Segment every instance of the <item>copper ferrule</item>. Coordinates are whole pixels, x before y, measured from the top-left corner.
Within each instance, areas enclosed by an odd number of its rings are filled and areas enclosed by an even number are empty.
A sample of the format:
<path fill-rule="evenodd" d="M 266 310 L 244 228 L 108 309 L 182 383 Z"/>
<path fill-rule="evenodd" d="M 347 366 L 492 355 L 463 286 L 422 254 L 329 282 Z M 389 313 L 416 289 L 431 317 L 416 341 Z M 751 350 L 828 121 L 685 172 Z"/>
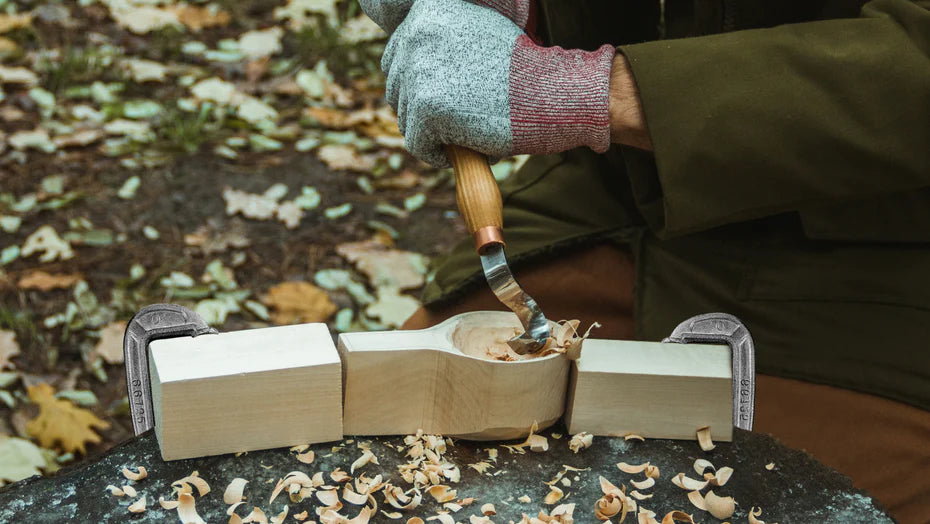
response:
<path fill-rule="evenodd" d="M 487 226 L 474 231 L 473 236 L 475 243 L 476 251 L 480 254 L 488 247 L 492 245 L 505 245 L 501 228 L 494 226 Z"/>

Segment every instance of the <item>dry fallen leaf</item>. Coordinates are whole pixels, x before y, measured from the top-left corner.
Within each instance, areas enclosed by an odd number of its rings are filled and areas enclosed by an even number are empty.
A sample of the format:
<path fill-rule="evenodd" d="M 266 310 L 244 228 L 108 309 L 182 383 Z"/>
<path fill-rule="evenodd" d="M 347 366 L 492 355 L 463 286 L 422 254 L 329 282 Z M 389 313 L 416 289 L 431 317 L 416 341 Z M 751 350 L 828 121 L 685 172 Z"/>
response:
<path fill-rule="evenodd" d="M 94 432 L 92 428 L 105 429 L 109 428 L 110 424 L 96 417 L 92 412 L 74 405 L 70 400 L 54 398 L 55 390 L 50 384 L 41 383 L 27 388 L 27 392 L 31 401 L 39 406 L 39 415 L 34 419 L 28 422 L 26 428 L 29 434 L 38 439 L 41 445 L 46 448 L 51 448 L 56 442 L 60 442 L 63 449 L 67 452 L 76 452 L 85 453 L 86 442 L 97 443 L 101 442 L 101 437 Z"/>
<path fill-rule="evenodd" d="M 317 157 L 329 167 L 334 170 L 349 170 L 361 172 L 370 172 L 376 167 L 376 156 L 371 154 L 364 154 L 358 153 L 351 145 L 333 144 L 329 144 L 320 147 L 317 151 Z"/>
<path fill-rule="evenodd" d="M 74 254 L 68 241 L 62 239 L 57 233 L 54 228 L 48 225 L 43 225 L 31 235 L 26 240 L 22 247 L 21 254 L 24 258 L 42 250 L 43 254 L 39 258 L 39 262 L 49 262 L 56 259 L 63 260 L 67 260 L 73 258 Z"/>
<path fill-rule="evenodd" d="M 127 325 L 127 321 L 117 321 L 106 325 L 101 329 L 100 338 L 94 350 L 95 354 L 100 356 L 105 361 L 110 364 L 119 364 L 124 362 L 123 338 Z"/>
<path fill-rule="evenodd" d="M 175 8 L 175 11 L 178 21 L 194 31 L 199 31 L 204 28 L 223 26 L 228 25 L 231 19 L 228 13 L 219 9 L 214 3 L 204 7 L 200 7 L 189 5 L 185 5 Z"/>
<path fill-rule="evenodd" d="M 23 13 L 19 14 L 0 14 L 0 34 L 6 33 L 12 30 L 22 28 L 28 28 L 31 24 L 33 15 L 30 13 Z"/>
<path fill-rule="evenodd" d="M 66 289 L 71 287 L 83 278 L 80 274 L 50 274 L 43 271 L 34 271 L 20 278 L 17 285 L 22 289 L 37 289 L 43 291 L 47 291 L 55 289 Z"/>
<path fill-rule="evenodd" d="M 336 312 L 337 308 L 324 290 L 306 282 L 284 282 L 271 288 L 263 300 L 266 305 L 272 308 L 271 317 L 275 323 L 281 325 L 301 323 L 323 322 Z"/>
<path fill-rule="evenodd" d="M 426 257 L 417 253 L 395 249 L 388 246 L 377 240 L 345 243 L 336 246 L 336 252 L 355 265 L 357 269 L 368 277 L 373 287 L 389 286 L 403 291 L 418 288 L 424 284 L 429 262 Z"/>
<path fill-rule="evenodd" d="M 13 357 L 20 354 L 20 347 L 16 340 L 16 335 L 14 331 L 6 330 L 0 330 L 0 370 L 7 369 L 7 368 L 11 369 L 15 368 L 14 364 L 9 360 Z"/>

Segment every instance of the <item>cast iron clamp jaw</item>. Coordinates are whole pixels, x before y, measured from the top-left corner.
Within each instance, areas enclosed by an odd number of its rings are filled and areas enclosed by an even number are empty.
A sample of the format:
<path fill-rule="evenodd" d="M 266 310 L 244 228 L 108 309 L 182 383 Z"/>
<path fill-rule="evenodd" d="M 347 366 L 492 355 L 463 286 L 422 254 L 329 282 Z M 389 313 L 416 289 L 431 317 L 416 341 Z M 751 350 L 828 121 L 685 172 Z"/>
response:
<path fill-rule="evenodd" d="M 129 322 L 124 337 L 124 356 L 130 407 L 134 432 L 137 436 L 154 427 L 154 420 L 148 359 L 148 345 L 153 340 L 186 336 L 191 337 L 208 334 L 218 334 L 198 314 L 185 307 L 171 304 L 156 304 L 145 307 L 135 314 Z M 693 317 L 679 324 L 665 342 L 688 344 L 693 343 L 726 344 L 731 348 L 732 358 L 733 407 L 733 422 L 736 427 L 746 430 L 752 430 L 755 389 L 755 362 L 753 341 L 747 328 L 734 316 L 722 313 L 711 313 Z"/>
<path fill-rule="evenodd" d="M 735 427 L 748 431 L 752 431 L 754 412 L 755 386 L 755 356 L 753 340 L 747 328 L 735 316 L 723 313 L 710 313 L 693 317 L 679 324 L 663 342 L 688 343 L 726 344 L 731 348 L 733 404 L 733 423 Z"/>

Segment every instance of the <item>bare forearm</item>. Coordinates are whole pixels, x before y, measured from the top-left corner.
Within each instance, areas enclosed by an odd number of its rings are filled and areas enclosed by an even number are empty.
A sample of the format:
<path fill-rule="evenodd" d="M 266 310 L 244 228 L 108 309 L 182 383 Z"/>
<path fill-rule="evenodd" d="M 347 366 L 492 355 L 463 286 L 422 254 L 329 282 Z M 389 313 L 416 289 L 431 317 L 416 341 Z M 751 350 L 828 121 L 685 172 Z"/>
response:
<path fill-rule="evenodd" d="M 611 126 L 611 142 L 623 144 L 646 150 L 652 150 L 652 144 L 646 126 L 639 94 L 626 59 L 623 55 L 618 53 L 613 60 L 610 83 L 609 100 L 609 115 Z"/>

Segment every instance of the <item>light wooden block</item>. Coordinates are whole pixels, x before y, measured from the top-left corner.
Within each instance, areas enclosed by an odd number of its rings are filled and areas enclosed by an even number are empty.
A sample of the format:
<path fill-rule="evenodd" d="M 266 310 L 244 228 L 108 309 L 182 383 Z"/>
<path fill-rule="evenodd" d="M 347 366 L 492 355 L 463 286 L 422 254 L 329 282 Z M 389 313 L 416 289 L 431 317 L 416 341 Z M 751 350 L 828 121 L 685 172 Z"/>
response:
<path fill-rule="evenodd" d="M 572 367 L 565 418 L 570 433 L 586 432 L 596 435 L 622 435 L 634 433 L 647 438 L 695 439 L 696 431 L 701 426 L 710 426 L 713 440 L 731 441 L 733 431 L 732 408 L 732 373 L 730 347 L 718 345 L 684 344 L 589 339 L 585 341 L 580 358 Z"/>
<path fill-rule="evenodd" d="M 150 345 L 149 361 L 156 434 L 164 460 L 170 460 L 338 440 L 342 438 L 342 377 L 340 360 L 332 338 L 325 324 L 304 324 L 153 341 Z"/>
<path fill-rule="evenodd" d="M 520 325 L 515 315 L 505 312 L 471 312 L 457 316 L 426 330 L 342 334 L 339 338 L 339 350 L 342 356 L 345 376 L 344 431 L 346 435 L 387 435 L 415 433 L 419 429 L 432 433 L 478 440 L 522 438 L 535 421 L 543 428 L 559 420 L 563 412 L 570 362 L 561 355 L 553 355 L 531 360 L 510 362 L 488 360 L 480 357 L 491 343 L 509 339 Z"/>

